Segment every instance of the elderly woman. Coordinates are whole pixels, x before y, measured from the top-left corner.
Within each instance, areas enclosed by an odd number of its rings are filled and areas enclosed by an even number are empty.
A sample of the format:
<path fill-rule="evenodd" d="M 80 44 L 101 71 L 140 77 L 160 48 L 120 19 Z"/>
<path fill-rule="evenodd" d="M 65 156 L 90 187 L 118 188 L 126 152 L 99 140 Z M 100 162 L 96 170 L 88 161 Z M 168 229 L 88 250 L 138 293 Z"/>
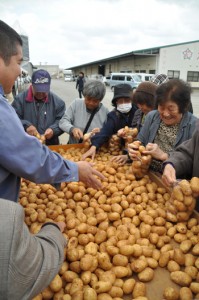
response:
<path fill-rule="evenodd" d="M 101 102 L 105 95 L 106 89 L 105 84 L 98 80 L 90 80 L 85 83 L 83 91 L 84 99 L 75 99 L 68 108 L 59 123 L 59 127 L 64 131 L 70 135 L 68 144 L 72 144 L 79 143 L 83 140 L 83 135 L 87 132 L 94 132 L 92 133 L 98 132 L 103 125 L 107 118 L 108 110 Z"/>
<path fill-rule="evenodd" d="M 151 169 L 154 171 L 160 172 L 162 167 L 162 162 L 168 159 L 170 152 L 183 142 L 191 138 L 195 128 L 197 118 L 188 111 L 190 104 L 190 99 L 191 89 L 190 85 L 182 80 L 177 79 L 173 79 L 160 85 L 156 91 L 156 100 L 157 110 L 152 111 L 147 114 L 143 127 L 138 135 L 138 139 L 146 148 L 145 154 L 150 154 L 153 159 L 151 165 Z M 137 156 L 137 151 L 129 145 L 129 155 L 134 161 Z"/>
<path fill-rule="evenodd" d="M 154 83 L 147 81 L 140 83 L 136 90 L 134 91 L 133 96 L 133 102 L 137 105 L 138 109 L 135 112 L 131 125 L 132 128 L 137 128 L 139 133 L 144 123 L 145 119 L 145 118 L 148 113 L 156 108 L 155 102 L 155 96 L 157 87 Z M 111 160 L 116 162 L 122 165 L 126 163 L 129 159 L 127 153 L 126 155 L 127 151 L 124 150 L 124 153 L 123 155 L 114 156 Z M 123 128 L 118 131 L 118 136 L 123 137 L 125 134 L 125 129 Z"/>
<path fill-rule="evenodd" d="M 115 108 L 108 114 L 107 121 L 103 126 L 100 132 L 95 135 L 91 140 L 92 145 L 90 148 L 82 157 L 83 160 L 90 156 L 94 159 L 97 150 L 112 137 L 112 135 L 117 133 L 119 129 L 120 129 L 126 126 L 131 126 L 132 121 L 135 112 L 137 108 L 132 102 L 132 96 L 133 88 L 128 84 L 119 84 L 114 87 L 114 95 L 112 100 L 112 104 Z"/>

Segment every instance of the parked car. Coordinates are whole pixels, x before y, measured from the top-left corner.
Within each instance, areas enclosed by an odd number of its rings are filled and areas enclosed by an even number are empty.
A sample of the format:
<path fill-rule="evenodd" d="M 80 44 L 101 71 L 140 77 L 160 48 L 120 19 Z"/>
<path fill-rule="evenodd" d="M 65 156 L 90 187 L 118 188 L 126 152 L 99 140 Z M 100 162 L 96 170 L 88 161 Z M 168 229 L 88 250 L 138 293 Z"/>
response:
<path fill-rule="evenodd" d="M 110 81 L 111 75 L 107 75 L 109 76 L 105 76 L 103 77 L 103 81 L 107 87 L 108 86 L 110 85 Z"/>
<path fill-rule="evenodd" d="M 155 74 L 141 73 L 135 73 L 140 77 L 141 81 L 150 81 L 150 80 L 154 75 Z"/>
<path fill-rule="evenodd" d="M 75 81 L 75 79 L 73 75 L 65 75 L 64 80 L 66 83 L 67 81 L 70 82 Z"/>
<path fill-rule="evenodd" d="M 111 75 L 110 82 L 110 86 L 113 91 L 115 85 L 123 83 L 126 83 L 130 85 L 133 89 L 137 88 L 140 83 L 142 82 L 141 78 L 136 74 L 138 73 L 112 73 Z"/>

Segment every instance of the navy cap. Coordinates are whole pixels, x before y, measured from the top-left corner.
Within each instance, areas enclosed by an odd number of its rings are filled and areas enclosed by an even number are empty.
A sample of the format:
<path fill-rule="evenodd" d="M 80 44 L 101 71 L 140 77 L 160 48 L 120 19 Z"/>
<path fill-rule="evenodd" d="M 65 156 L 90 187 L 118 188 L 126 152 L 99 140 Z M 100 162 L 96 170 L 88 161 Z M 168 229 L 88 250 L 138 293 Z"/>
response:
<path fill-rule="evenodd" d="M 51 79 L 50 74 L 45 70 L 41 69 L 36 71 L 32 74 L 32 84 L 36 92 L 41 92 L 48 93 L 50 91 L 50 87 Z"/>

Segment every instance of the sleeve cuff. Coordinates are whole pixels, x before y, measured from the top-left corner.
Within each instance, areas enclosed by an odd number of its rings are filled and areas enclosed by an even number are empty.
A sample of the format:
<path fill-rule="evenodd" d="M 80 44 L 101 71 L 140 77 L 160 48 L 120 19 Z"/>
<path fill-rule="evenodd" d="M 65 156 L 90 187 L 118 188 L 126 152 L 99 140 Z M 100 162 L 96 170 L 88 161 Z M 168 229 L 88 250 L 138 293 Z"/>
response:
<path fill-rule="evenodd" d="M 51 225 L 57 227 L 60 232 L 60 229 L 58 225 L 52 222 L 47 222 L 43 224 L 41 228 L 46 227 L 44 226 Z"/>

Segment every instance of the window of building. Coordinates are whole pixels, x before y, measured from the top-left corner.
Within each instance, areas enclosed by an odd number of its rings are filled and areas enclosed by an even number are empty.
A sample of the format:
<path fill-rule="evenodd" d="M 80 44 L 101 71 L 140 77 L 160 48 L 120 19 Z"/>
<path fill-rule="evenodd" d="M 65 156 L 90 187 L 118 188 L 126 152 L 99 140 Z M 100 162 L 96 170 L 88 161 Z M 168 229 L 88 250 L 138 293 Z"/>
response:
<path fill-rule="evenodd" d="M 149 70 L 149 74 L 155 74 L 155 70 Z"/>
<path fill-rule="evenodd" d="M 193 71 L 188 71 L 187 74 L 187 81 L 190 82 L 199 82 L 199 72 Z"/>
<path fill-rule="evenodd" d="M 167 74 L 169 78 L 170 79 L 174 79 L 172 78 L 179 79 L 180 77 L 180 71 L 172 70 L 168 70 Z"/>

